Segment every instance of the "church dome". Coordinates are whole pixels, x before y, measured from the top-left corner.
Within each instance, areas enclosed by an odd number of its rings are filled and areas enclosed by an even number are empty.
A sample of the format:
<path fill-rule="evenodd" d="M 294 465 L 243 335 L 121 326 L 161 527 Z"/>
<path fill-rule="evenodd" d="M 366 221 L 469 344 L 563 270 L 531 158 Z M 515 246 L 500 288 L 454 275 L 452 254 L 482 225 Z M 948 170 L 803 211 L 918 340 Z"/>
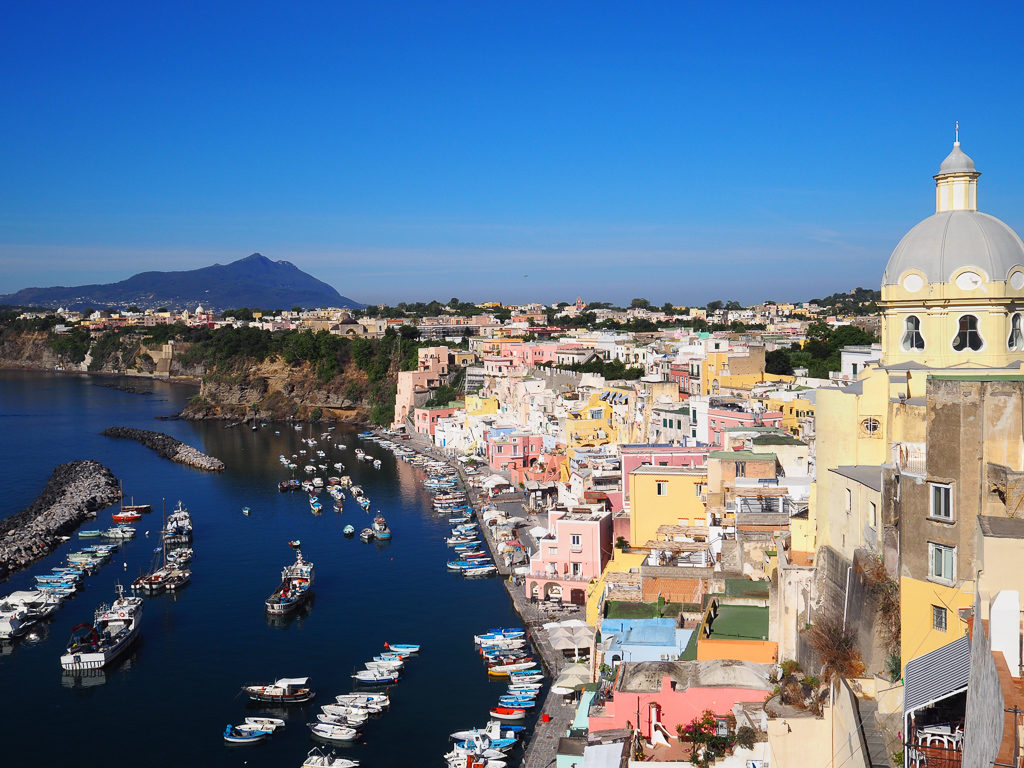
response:
<path fill-rule="evenodd" d="M 920 273 L 927 283 L 948 283 L 959 270 L 970 267 L 982 271 L 988 281 L 1005 281 L 1014 267 L 1024 267 L 1024 243 L 1014 230 L 997 218 L 974 210 L 951 210 L 937 213 L 919 223 L 906 234 L 896 247 L 889 260 L 882 278 L 882 285 L 896 285 L 905 273 L 912 270 Z M 955 155 L 956 148 L 943 165 Z"/>
<path fill-rule="evenodd" d="M 961 150 L 959 141 L 956 141 L 951 152 L 942 162 L 938 174 L 940 176 L 953 173 L 977 173 L 973 160 Z"/>

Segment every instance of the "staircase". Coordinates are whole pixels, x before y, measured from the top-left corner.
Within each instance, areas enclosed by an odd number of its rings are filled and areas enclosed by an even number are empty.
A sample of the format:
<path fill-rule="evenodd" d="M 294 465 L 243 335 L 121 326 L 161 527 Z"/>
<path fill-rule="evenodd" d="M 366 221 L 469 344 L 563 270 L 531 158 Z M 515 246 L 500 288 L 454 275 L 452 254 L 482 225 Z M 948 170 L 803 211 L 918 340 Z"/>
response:
<path fill-rule="evenodd" d="M 885 745 L 884 739 L 876 717 L 877 703 L 876 699 L 856 698 L 860 729 L 868 755 L 870 768 L 891 768 L 891 763 Z"/>
<path fill-rule="evenodd" d="M 735 540 L 727 540 L 722 542 L 722 548 L 721 553 L 722 559 L 721 563 L 723 572 L 728 573 L 739 573 L 741 570 L 739 543 Z"/>

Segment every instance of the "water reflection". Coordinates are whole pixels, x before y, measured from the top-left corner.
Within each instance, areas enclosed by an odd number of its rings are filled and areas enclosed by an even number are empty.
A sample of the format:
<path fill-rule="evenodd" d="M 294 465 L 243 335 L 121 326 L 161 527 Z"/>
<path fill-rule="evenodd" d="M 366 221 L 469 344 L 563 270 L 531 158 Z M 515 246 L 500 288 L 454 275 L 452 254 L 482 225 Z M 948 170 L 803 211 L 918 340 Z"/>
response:
<path fill-rule="evenodd" d="M 301 629 L 305 620 L 310 614 L 315 603 L 316 598 L 316 594 L 310 594 L 307 600 L 295 610 L 287 614 L 274 614 L 264 613 L 266 622 L 268 626 L 280 629 L 289 629 L 294 623 L 295 629 Z"/>

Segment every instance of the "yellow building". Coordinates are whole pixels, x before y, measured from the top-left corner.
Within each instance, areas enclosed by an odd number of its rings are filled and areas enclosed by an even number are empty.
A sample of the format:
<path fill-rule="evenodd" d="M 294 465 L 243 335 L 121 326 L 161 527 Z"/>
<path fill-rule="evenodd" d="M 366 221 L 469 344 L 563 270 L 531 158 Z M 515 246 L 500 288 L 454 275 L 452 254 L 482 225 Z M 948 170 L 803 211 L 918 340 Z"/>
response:
<path fill-rule="evenodd" d="M 979 458 L 989 453 L 987 438 L 970 431 L 1013 423 L 1020 429 L 1020 407 L 1000 404 L 1006 394 L 1000 380 L 1020 380 L 1024 356 L 1024 243 L 1007 224 L 977 210 L 977 169 L 957 141 L 936 175 L 936 212 L 912 228 L 894 249 L 881 280 L 882 356 L 879 365 L 866 368 L 849 387 L 818 389 L 816 406 L 817 470 L 807 525 L 793 524 L 793 547 L 818 551 L 827 546 L 850 563 L 858 547 L 881 553 L 894 546 L 900 561 L 902 664 L 962 636 L 966 626 L 960 609 L 972 606 L 977 563 L 973 535 L 979 500 L 991 494 L 991 481 L 978 472 Z M 890 504 L 899 544 L 886 542 L 870 504 Z M 980 396 L 968 387 L 970 381 L 992 382 L 994 389 L 980 398 L 998 412 L 967 418 L 966 411 Z M 1010 459 L 995 458 L 991 461 L 1019 470 Z"/>
<path fill-rule="evenodd" d="M 629 426 L 624 416 L 615 412 L 613 401 L 626 403 L 631 395 L 626 389 L 607 388 L 601 392 L 592 394 L 587 403 L 579 406 L 569 413 L 565 423 L 567 453 L 571 458 L 578 449 L 617 444 L 629 440 Z"/>
<path fill-rule="evenodd" d="M 643 547 L 646 542 L 655 540 L 658 528 L 663 525 L 696 526 L 706 526 L 706 507 L 702 499 L 706 493 L 708 478 L 705 468 L 642 465 L 630 473 L 630 544 L 635 547 Z"/>
<path fill-rule="evenodd" d="M 815 419 L 815 404 L 807 399 L 796 397 L 789 400 L 777 397 L 767 397 L 764 402 L 767 411 L 778 411 L 783 414 L 782 427 L 785 431 L 803 438 L 803 426 L 810 419 Z"/>
<path fill-rule="evenodd" d="M 499 409 L 499 403 L 497 398 L 492 397 L 467 394 L 465 398 L 465 407 L 467 416 L 480 416 L 497 414 Z"/>

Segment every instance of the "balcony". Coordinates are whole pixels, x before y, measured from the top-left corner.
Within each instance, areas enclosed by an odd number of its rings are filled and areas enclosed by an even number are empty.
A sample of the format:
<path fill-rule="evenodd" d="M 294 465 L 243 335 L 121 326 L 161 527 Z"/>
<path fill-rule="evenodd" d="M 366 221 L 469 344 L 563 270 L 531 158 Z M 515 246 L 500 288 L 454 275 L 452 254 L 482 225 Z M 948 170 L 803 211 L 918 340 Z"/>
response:
<path fill-rule="evenodd" d="M 905 764 L 910 768 L 961 768 L 962 764 L 963 733 L 959 728 L 951 732 L 948 727 L 941 726 L 926 728 L 918 728 L 911 732 L 912 740 L 905 744 L 906 756 Z"/>

